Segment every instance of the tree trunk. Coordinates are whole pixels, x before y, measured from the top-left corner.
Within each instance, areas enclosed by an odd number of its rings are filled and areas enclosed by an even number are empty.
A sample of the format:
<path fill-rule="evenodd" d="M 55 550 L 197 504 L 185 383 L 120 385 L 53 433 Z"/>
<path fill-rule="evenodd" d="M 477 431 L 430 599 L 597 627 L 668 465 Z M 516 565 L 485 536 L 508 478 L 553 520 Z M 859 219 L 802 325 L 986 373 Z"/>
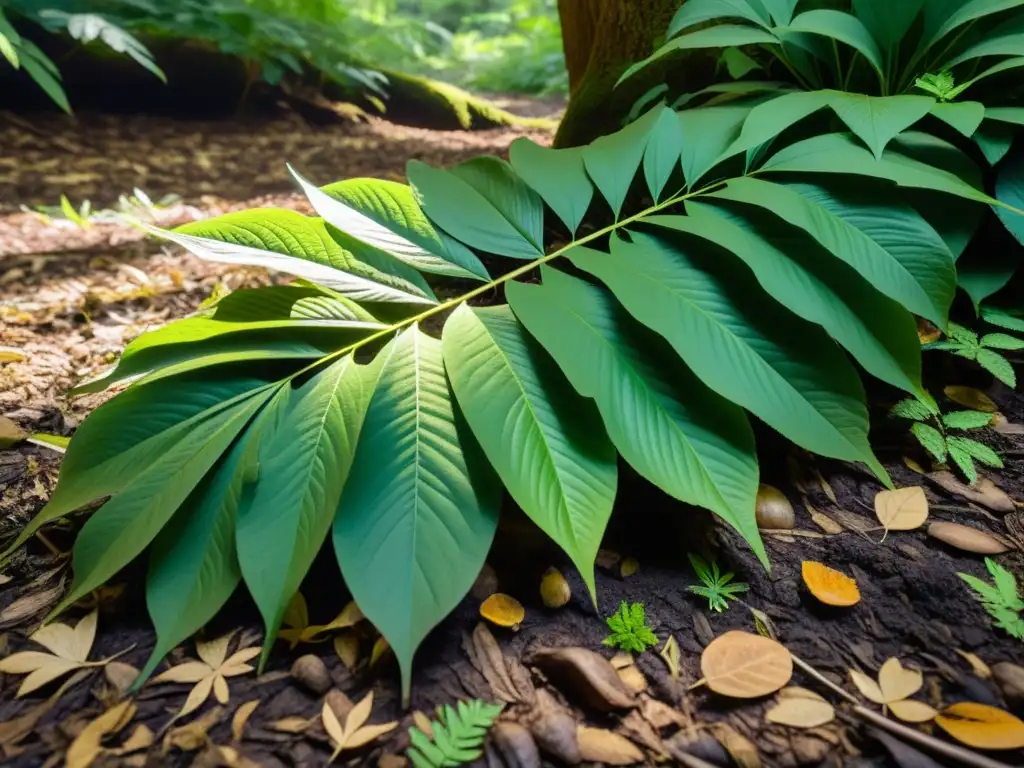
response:
<path fill-rule="evenodd" d="M 680 66 L 678 58 L 667 64 L 655 64 L 615 89 L 615 83 L 628 66 L 650 55 L 663 38 L 672 17 L 681 5 L 681 0 L 558 0 L 563 42 L 570 84 L 570 101 L 554 141 L 556 147 L 579 146 L 620 128 L 623 119 L 638 98 L 653 86 L 665 81 L 670 71 L 678 72 Z M 714 71 L 713 57 L 698 50 L 686 58 L 685 80 L 700 87 L 710 81 Z"/>

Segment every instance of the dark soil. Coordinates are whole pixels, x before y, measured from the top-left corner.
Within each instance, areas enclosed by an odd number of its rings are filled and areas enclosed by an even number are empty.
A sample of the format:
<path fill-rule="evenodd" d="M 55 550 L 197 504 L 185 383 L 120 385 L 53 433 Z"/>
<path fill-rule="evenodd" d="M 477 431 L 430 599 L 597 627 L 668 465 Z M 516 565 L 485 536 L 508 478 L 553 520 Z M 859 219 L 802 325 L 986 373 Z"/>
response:
<path fill-rule="evenodd" d="M 682 651 L 682 676 L 677 682 L 654 650 L 636 658 L 648 685 L 641 697 L 664 702 L 679 718 L 674 724 L 594 712 L 570 685 L 553 690 L 577 721 L 622 733 L 642 747 L 650 764 L 683 746 L 713 765 L 730 765 L 724 743 L 739 755 L 743 737 L 756 746 L 762 766 L 895 764 L 883 744 L 844 707 L 834 723 L 808 731 L 764 723 L 768 700 L 730 701 L 690 685 L 700 678 L 699 652 L 714 637 L 729 629 L 755 630 L 750 607 L 766 613 L 779 640 L 800 658 L 849 691 L 848 668 L 874 674 L 892 656 L 923 671 L 926 683 L 919 697 L 937 707 L 961 700 L 981 701 L 1023 714 L 1021 701 L 1008 701 L 995 683 L 976 675 L 958 651 L 974 653 L 990 666 L 1001 661 L 1024 663 L 1024 646 L 996 629 L 956 573 L 985 574 L 981 557 L 953 550 L 920 531 L 882 533 L 872 509 L 881 484 L 857 466 L 808 458 L 765 434 L 763 480 L 784 490 L 797 508 L 796 531 L 765 536 L 773 570 L 767 574 L 737 536 L 704 513 L 668 499 L 623 468 L 618 508 L 604 542 L 609 552 L 638 559 L 640 572 L 622 579 L 617 566 L 599 568 L 597 611 L 565 557 L 514 508 L 507 509 L 490 559 L 500 590 L 522 601 L 527 615 L 518 631 L 491 628 L 506 657 L 525 661 L 539 647 L 581 646 L 611 657 L 604 620 L 624 601 L 641 601 L 661 642 L 673 635 Z M 444 165 L 481 152 L 503 152 L 517 132 L 438 133 L 379 123 L 316 129 L 297 119 L 255 123 L 183 123 L 163 119 L 90 116 L 33 123 L 0 115 L 0 144 L 13 150 L 0 159 L 0 179 L 9 191 L 0 210 L 0 344 L 24 350 L 27 360 L 0 365 L 0 412 L 27 430 L 69 434 L 103 396 L 67 400 L 69 386 L 108 365 L 125 343 L 146 328 L 193 310 L 220 281 L 232 288 L 268 280 L 261 271 L 220 268 L 144 241 L 123 225 L 48 226 L 13 203 L 53 204 L 62 192 L 76 202 L 89 197 L 98 208 L 138 185 L 155 197 L 176 191 L 184 200 L 159 214 L 166 224 L 255 204 L 303 207 L 290 188 L 282 165 L 288 160 L 317 181 L 363 175 L 399 179 L 410 156 Z M 371 689 L 375 693 L 374 722 L 398 718 L 401 726 L 367 750 L 343 754 L 338 763 L 375 766 L 383 755 L 403 755 L 412 716 L 399 707 L 397 666 L 389 655 L 370 668 L 371 636 L 366 629 L 356 670 L 345 669 L 329 641 L 289 650 L 279 643 L 265 674 L 230 678 L 230 703 L 215 714 L 192 748 L 161 750 L 161 740 L 190 688 L 184 685 L 146 686 L 137 697 L 138 713 L 114 744 L 142 723 L 157 734 L 156 746 L 128 757 L 103 756 L 109 765 L 231 765 L 231 759 L 212 745 L 232 745 L 231 715 L 244 701 L 261 701 L 234 751 L 261 766 L 324 765 L 331 750 L 318 723 L 303 734 L 277 732 L 269 724 L 287 717 L 315 718 L 324 699 L 308 692 L 287 673 L 296 657 L 311 652 L 327 663 L 333 686 L 356 702 Z M 20 676 L 0 677 L 0 751 L 12 766 L 56 765 L 73 736 L 116 697 L 98 669 L 62 695 L 18 747 L 7 742 L 11 721 L 43 702 L 56 686 L 15 701 Z M 26 638 L 58 598 L 78 518 L 30 543 L 4 572 L 14 580 L 0 587 L 0 655 L 29 648 Z M 479 598 L 471 595 L 437 629 L 418 652 L 412 706 L 431 715 L 435 706 L 459 699 L 497 697 L 487 680 L 472 664 L 463 644 L 478 622 Z M 0 543 L 7 540 L 49 498 L 60 458 L 43 448 L 22 444 L 0 452 Z M 118 660 L 141 667 L 155 641 L 145 613 L 138 565 L 114 581 L 125 589 L 104 592 L 93 660 L 127 650 Z M 924 485 L 936 520 L 954 521 L 1006 535 L 1007 521 L 943 490 L 903 464 L 903 453 L 925 462 L 900 431 L 878 434 L 882 457 L 897 486 Z M 712 614 L 686 587 L 697 582 L 685 553 L 712 555 L 750 585 L 750 594 L 723 614 Z M 851 609 L 826 608 L 808 593 L 800 578 L 803 560 L 819 560 L 856 578 L 863 600 Z M 331 557 L 321 557 L 304 585 L 313 624 L 331 619 L 348 599 Z M 231 630 L 246 644 L 258 644 L 262 628 L 255 607 L 240 593 L 205 635 L 210 638 Z M 1024 437 L 992 434 L 991 443 L 1007 455 L 1007 468 L 991 478 L 1022 507 Z M 537 590 L 542 572 L 552 564 L 562 569 L 573 591 L 569 604 L 557 610 L 544 609 Z M 1024 422 L 1024 400 L 1003 386 L 984 383 L 1009 422 Z M 973 371 L 957 368 L 933 371 L 932 390 L 969 381 Z M 811 517 L 807 504 L 842 524 L 842 533 L 827 533 Z M 1024 557 L 1018 549 L 997 559 L 1024 581 Z M 11 604 L 35 594 L 39 602 L 12 619 Z M 512 704 L 506 718 L 527 722 L 531 706 Z M 798 671 L 793 684 L 814 688 L 838 705 L 834 697 Z M 173 653 L 175 661 L 196 656 L 190 641 Z M 1024 763 L 1024 753 L 993 755 L 1009 765 Z M 544 677 L 534 670 L 533 684 L 544 687 Z"/>

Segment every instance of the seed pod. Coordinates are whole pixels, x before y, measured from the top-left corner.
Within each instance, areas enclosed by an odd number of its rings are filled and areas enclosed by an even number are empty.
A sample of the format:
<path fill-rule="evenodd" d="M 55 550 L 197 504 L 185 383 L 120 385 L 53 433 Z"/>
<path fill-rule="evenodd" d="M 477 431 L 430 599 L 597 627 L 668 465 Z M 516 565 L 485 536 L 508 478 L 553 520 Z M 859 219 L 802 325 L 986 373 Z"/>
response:
<path fill-rule="evenodd" d="M 760 484 L 756 499 L 756 521 L 759 528 L 770 530 L 792 530 L 795 526 L 795 515 L 793 507 L 789 500 L 778 488 L 765 484 Z"/>
<path fill-rule="evenodd" d="M 567 604 L 571 597 L 571 590 L 565 578 L 558 569 L 551 567 L 545 571 L 541 581 L 540 592 L 544 605 L 549 608 L 560 608 Z"/>

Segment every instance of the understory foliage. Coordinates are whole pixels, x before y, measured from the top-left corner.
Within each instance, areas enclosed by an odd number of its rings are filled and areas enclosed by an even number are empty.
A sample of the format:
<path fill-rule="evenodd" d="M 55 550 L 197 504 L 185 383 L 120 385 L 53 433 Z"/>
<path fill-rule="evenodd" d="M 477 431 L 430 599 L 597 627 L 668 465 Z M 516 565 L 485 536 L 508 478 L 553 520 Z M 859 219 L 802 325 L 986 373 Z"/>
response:
<path fill-rule="evenodd" d="M 499 704 L 491 704 L 478 700 L 457 702 L 456 708 L 449 705 L 438 706 L 437 719 L 429 722 L 429 734 L 417 726 L 409 729 L 410 745 L 407 755 L 415 768 L 442 768 L 470 763 L 480 758 L 483 753 L 482 747 L 488 731 L 504 707 Z"/>
<path fill-rule="evenodd" d="M 985 206 L 1020 211 L 984 192 L 981 169 L 959 147 L 929 131 L 948 105 L 929 95 L 877 96 L 791 89 L 775 84 L 707 104 L 698 99 L 677 110 L 660 104 L 620 131 L 580 148 L 553 150 L 521 138 L 511 147 L 510 162 L 483 156 L 444 170 L 411 160 L 407 184 L 359 178 L 319 186 L 294 173 L 317 215 L 261 207 L 155 233 L 209 260 L 266 267 L 298 278 L 292 285 L 240 291 L 130 343 L 114 371 L 77 389 L 79 393 L 132 384 L 85 420 L 68 448 L 57 488 L 48 504 L 7 550 L 8 554 L 43 526 L 97 499 L 112 496 L 83 526 L 74 549 L 74 584 L 57 612 L 100 585 L 145 551 L 148 557 L 147 604 L 159 638 L 143 678 L 169 650 L 208 621 L 243 581 L 266 622 L 265 663 L 290 601 L 327 537 L 356 603 L 394 649 L 408 697 L 413 656 L 422 639 L 467 594 L 492 544 L 504 492 L 567 553 L 593 595 L 595 557 L 615 501 L 620 457 L 642 476 L 679 501 L 707 508 L 740 533 L 767 567 L 754 513 L 760 473 L 750 415 L 809 452 L 866 465 L 884 484 L 891 482 L 869 445 L 864 373 L 925 401 L 916 314 L 945 329 L 957 284 L 957 258 Z M 834 48 L 858 71 L 865 54 L 840 38 Z M 792 4 L 778 1 L 775 25 L 788 23 Z M 774 34 L 742 26 L 744 36 Z"/>
<path fill-rule="evenodd" d="M 604 644 L 629 653 L 642 653 L 658 643 L 658 639 L 647 623 L 644 605 L 638 602 L 632 604 L 622 601 L 617 612 L 605 620 L 612 633 L 603 640 Z"/>
<path fill-rule="evenodd" d="M 993 619 L 996 626 L 1002 629 L 1016 639 L 1024 640 L 1024 601 L 1018 591 L 1016 580 L 1012 573 L 990 558 L 986 557 L 985 564 L 993 580 L 992 585 L 967 573 L 958 574 L 971 588 L 985 609 Z"/>

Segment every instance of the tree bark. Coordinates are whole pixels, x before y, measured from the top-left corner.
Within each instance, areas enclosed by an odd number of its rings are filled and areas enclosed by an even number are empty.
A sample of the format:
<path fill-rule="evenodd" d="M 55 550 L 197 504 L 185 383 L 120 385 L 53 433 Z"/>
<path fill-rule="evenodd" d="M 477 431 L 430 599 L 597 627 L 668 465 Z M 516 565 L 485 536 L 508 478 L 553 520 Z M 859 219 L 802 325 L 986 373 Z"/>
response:
<path fill-rule="evenodd" d="M 579 146 L 620 128 L 624 117 L 638 98 L 653 86 L 665 81 L 671 71 L 674 81 L 681 77 L 699 87 L 710 81 L 714 71 L 713 58 L 700 50 L 685 58 L 685 71 L 681 71 L 679 61 L 653 65 L 616 88 L 615 84 L 627 67 L 651 54 L 663 38 L 672 17 L 681 5 L 681 0 L 558 0 L 566 62 L 570 83 L 570 101 L 554 141 L 556 147 Z"/>

